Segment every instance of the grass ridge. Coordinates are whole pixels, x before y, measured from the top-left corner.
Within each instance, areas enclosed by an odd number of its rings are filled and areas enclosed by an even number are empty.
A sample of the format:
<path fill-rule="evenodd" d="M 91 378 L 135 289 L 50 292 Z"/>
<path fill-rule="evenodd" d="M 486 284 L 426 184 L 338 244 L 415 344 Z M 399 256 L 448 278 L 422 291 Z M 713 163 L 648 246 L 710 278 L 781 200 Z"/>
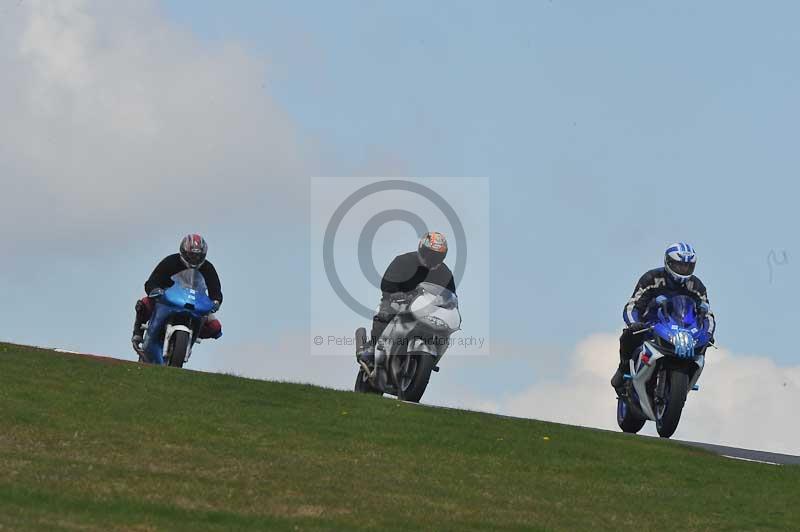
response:
<path fill-rule="evenodd" d="M 0 530 L 585 530 L 800 530 L 800 468 L 771 466 L 729 460 L 672 442 L 475 412 L 429 408 L 313 386 L 245 379 L 234 376 L 155 367 L 0 343 Z"/>

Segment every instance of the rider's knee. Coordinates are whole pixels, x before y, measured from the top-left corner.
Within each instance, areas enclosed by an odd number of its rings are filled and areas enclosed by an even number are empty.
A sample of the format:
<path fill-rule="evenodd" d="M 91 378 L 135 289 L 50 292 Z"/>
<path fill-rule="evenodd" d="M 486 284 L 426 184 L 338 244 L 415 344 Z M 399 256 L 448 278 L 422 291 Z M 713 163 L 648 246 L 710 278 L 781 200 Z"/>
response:
<path fill-rule="evenodd" d="M 148 321 L 153 312 L 155 305 L 153 300 L 146 296 L 136 302 L 135 309 L 137 315 L 142 322 Z"/>
<path fill-rule="evenodd" d="M 391 322 L 395 315 L 392 311 L 380 309 L 377 314 L 373 318 L 373 322 L 378 322 L 382 324 L 386 324 Z"/>

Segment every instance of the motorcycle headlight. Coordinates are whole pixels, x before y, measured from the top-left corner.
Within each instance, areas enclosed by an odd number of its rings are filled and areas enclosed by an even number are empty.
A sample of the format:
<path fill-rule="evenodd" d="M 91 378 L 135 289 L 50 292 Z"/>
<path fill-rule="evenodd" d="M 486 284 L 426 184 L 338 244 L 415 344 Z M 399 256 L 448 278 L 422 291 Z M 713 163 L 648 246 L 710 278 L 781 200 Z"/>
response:
<path fill-rule="evenodd" d="M 433 326 L 437 328 L 446 328 L 447 326 L 446 322 L 442 319 L 436 316 L 430 315 L 425 317 L 426 320 Z"/>
<path fill-rule="evenodd" d="M 682 330 L 675 333 L 672 338 L 672 342 L 676 356 L 680 358 L 691 358 L 694 356 L 694 352 L 696 341 L 688 331 Z"/>

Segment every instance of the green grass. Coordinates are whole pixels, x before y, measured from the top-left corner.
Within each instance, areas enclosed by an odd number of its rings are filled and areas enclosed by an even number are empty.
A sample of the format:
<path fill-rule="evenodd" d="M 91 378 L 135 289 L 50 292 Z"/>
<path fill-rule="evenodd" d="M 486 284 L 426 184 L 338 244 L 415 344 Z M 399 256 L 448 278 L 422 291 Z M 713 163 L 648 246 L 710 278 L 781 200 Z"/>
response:
<path fill-rule="evenodd" d="M 669 442 L 470 412 L 430 409 L 379 398 L 292 384 L 266 382 L 70 355 L 0 343 L 0 530 L 455 530 L 800 530 L 800 469 L 732 461 Z"/>

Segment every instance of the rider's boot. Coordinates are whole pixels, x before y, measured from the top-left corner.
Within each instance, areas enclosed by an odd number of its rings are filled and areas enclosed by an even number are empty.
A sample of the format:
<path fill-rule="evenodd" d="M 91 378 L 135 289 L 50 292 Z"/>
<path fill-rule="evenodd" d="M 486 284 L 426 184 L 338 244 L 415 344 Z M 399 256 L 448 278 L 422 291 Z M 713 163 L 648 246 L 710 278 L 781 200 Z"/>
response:
<path fill-rule="evenodd" d="M 133 348 L 136 353 L 141 354 L 143 339 L 143 331 L 142 326 L 145 321 L 144 305 L 141 301 L 137 301 L 135 309 L 136 310 L 135 319 L 133 327 L 133 331 L 131 340 Z"/>
<path fill-rule="evenodd" d="M 628 363 L 625 361 L 621 361 L 616 371 L 611 380 L 611 384 L 617 393 L 618 397 L 623 397 L 625 393 L 625 381 L 624 376 L 628 368 Z"/>
<path fill-rule="evenodd" d="M 142 327 L 142 323 L 137 319 L 134 324 L 134 328 L 131 340 L 133 348 L 136 353 L 141 353 L 143 341 Z"/>
<path fill-rule="evenodd" d="M 364 328 L 359 328 L 356 332 L 356 359 L 359 364 L 364 363 L 371 369 L 374 365 L 375 358 L 374 354 L 374 350 Z"/>
<path fill-rule="evenodd" d="M 361 348 L 357 354 L 357 358 L 359 362 L 363 362 L 370 368 L 374 367 L 375 361 L 374 347 L 370 343 Z"/>

